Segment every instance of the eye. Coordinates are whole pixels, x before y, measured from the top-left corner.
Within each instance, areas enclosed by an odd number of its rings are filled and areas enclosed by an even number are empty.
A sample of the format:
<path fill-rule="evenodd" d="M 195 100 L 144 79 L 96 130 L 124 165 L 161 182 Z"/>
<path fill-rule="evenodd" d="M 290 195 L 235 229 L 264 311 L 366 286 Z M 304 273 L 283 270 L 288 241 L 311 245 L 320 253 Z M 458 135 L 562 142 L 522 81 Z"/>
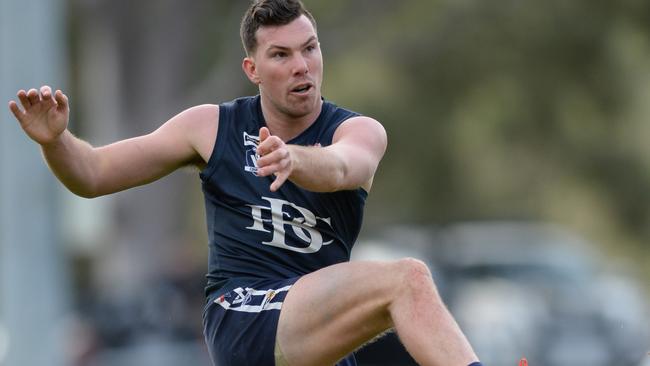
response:
<path fill-rule="evenodd" d="M 316 50 L 316 46 L 314 45 L 310 45 L 306 47 L 306 51 L 308 52 L 312 52 Z"/>
<path fill-rule="evenodd" d="M 271 54 L 271 57 L 275 59 L 280 59 L 285 57 L 288 55 L 285 52 L 279 51 Z"/>

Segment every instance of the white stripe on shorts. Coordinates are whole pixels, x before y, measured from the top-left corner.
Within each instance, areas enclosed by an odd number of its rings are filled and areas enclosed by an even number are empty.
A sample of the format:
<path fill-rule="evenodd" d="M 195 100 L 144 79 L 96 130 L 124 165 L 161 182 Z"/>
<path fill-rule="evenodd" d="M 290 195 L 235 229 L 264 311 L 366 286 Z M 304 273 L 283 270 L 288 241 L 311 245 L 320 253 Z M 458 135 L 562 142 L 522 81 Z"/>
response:
<path fill-rule="evenodd" d="M 215 303 L 228 310 L 251 313 L 257 313 L 268 310 L 280 310 L 282 307 L 283 301 L 270 302 L 279 293 L 287 291 L 292 287 L 289 285 L 279 289 L 257 290 L 250 288 L 237 288 L 231 291 L 237 294 L 237 298 L 231 302 L 226 301 L 224 295 L 214 300 Z M 248 305 L 253 300 L 259 300 L 262 295 L 264 297 L 259 305 Z"/>

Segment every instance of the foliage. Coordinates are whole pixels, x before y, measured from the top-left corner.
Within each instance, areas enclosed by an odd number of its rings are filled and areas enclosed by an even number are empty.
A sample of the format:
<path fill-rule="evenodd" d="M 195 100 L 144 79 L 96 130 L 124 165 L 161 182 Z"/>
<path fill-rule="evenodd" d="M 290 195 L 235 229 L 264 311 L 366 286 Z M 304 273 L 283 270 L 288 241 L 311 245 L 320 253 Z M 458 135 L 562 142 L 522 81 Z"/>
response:
<path fill-rule="evenodd" d="M 492 218 L 531 218 L 555 221 L 572 226 L 598 241 L 624 242 L 639 247 L 650 239 L 650 145 L 645 141 L 650 132 L 648 100 L 650 89 L 649 3 L 641 1 L 602 2 L 574 1 L 426 1 L 412 0 L 330 21 L 349 32 L 344 45 L 332 45 L 334 57 L 330 55 L 326 89 L 328 96 L 351 104 L 382 121 L 389 132 L 390 148 L 374 187 L 375 219 L 381 222 L 393 220 L 435 222 Z M 325 27 L 322 35 L 328 47 Z"/>
<path fill-rule="evenodd" d="M 643 244 L 650 240 L 650 145 L 645 141 L 650 134 L 650 3 L 642 0 L 623 0 L 614 2 L 570 1 L 389 0 L 305 1 L 317 18 L 326 67 L 324 91 L 326 98 L 379 119 L 389 132 L 389 149 L 375 182 L 367 216 L 367 228 L 397 222 L 441 223 L 458 220 L 503 218 L 551 220 L 571 227 L 615 251 L 623 247 L 650 257 Z M 126 126 L 156 120 L 188 105 L 230 99 L 244 92 L 255 92 L 238 70 L 242 53 L 236 26 L 246 2 L 188 2 L 168 0 L 160 3 L 118 1 L 79 2 L 75 27 L 87 29 L 102 20 L 117 37 L 122 70 L 123 106 Z M 152 129 L 153 125 L 127 128 L 127 135 Z M 164 105 L 163 112 L 145 114 L 154 105 Z M 163 42 L 163 48 L 151 46 L 157 41 Z"/>

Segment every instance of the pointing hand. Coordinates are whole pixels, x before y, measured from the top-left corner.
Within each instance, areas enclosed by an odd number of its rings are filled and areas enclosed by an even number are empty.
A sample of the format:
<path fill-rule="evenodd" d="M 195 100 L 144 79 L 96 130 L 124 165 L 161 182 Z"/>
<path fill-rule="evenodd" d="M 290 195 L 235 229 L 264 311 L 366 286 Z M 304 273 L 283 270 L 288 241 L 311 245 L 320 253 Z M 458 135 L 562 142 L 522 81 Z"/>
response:
<path fill-rule="evenodd" d="M 293 167 L 291 155 L 289 147 L 277 136 L 271 136 L 267 127 L 262 127 L 259 132 L 260 143 L 256 151 L 260 157 L 257 161 L 258 170 L 257 175 L 264 177 L 274 174 L 276 178 L 269 188 L 273 192 L 277 191 L 292 173 Z"/>

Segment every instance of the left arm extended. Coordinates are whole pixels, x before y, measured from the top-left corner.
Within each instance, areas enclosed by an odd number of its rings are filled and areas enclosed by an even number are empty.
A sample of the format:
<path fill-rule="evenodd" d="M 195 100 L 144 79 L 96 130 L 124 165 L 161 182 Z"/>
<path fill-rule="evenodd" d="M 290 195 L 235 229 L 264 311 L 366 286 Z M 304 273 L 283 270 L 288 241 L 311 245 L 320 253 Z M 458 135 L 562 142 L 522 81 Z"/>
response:
<path fill-rule="evenodd" d="M 332 144 L 326 147 L 314 146 L 310 147 L 286 144 L 276 136 L 270 136 L 268 129 L 264 128 L 260 130 L 260 144 L 257 151 L 261 157 L 258 161 L 258 175 L 266 177 L 274 173 L 276 177 L 270 188 L 272 192 L 276 191 L 288 179 L 302 188 L 316 192 L 329 192 L 362 188 L 369 191 L 372 183 L 373 177 L 380 161 L 386 149 L 387 141 L 386 133 L 382 125 L 374 119 L 366 117 L 354 117 L 342 123 L 334 133 Z"/>

